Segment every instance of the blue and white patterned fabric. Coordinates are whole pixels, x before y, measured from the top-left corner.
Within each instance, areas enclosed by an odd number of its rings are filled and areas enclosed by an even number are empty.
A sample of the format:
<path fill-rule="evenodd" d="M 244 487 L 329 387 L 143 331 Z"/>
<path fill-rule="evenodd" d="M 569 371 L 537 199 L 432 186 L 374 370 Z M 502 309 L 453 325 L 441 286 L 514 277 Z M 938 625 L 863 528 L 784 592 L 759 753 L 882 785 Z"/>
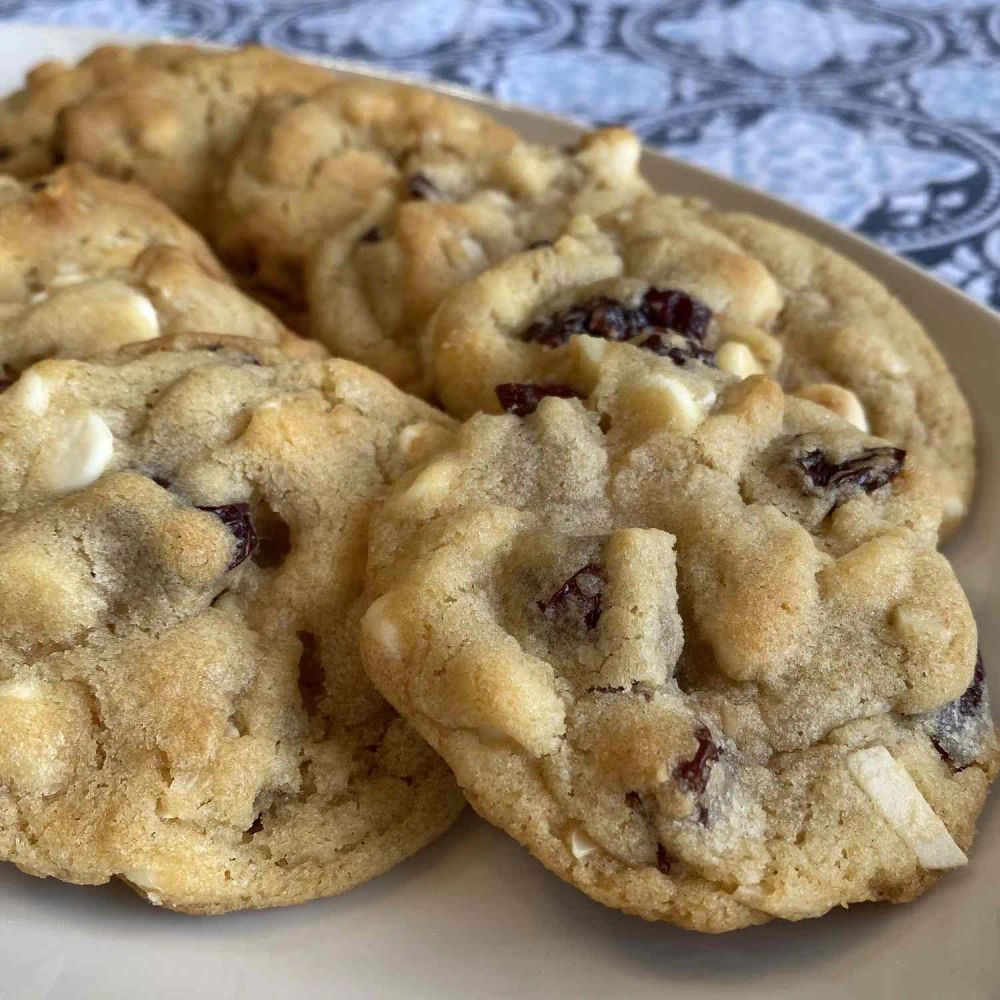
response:
<path fill-rule="evenodd" d="M 262 0 L 0 0 L 0 19 L 57 25 L 88 25 L 148 34 L 174 34 L 237 43 L 255 40 L 308 53 L 350 58 L 463 84 L 511 101 L 598 123 L 628 122 L 651 144 L 779 195 L 894 248 L 981 300 L 1000 307 L 1000 4 L 974 0 L 330 0 L 301 3 Z"/>

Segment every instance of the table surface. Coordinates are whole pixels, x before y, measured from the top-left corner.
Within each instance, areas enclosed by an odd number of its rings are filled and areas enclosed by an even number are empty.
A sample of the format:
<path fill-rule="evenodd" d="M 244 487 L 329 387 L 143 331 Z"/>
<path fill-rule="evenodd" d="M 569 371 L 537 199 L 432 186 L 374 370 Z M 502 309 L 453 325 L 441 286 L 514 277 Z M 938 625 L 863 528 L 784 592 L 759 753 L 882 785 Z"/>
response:
<path fill-rule="evenodd" d="M 473 87 L 498 98 L 596 123 L 624 122 L 635 128 L 648 143 L 780 196 L 846 227 L 857 229 L 994 307 L 1000 307 L 1000 4 L 971 0 L 458 0 L 330 0 L 308 3 L 256 0 L 0 0 L 0 19 L 36 24 L 93 26 L 145 34 L 172 34 L 229 43 L 257 41 L 314 54 L 349 58 Z"/>

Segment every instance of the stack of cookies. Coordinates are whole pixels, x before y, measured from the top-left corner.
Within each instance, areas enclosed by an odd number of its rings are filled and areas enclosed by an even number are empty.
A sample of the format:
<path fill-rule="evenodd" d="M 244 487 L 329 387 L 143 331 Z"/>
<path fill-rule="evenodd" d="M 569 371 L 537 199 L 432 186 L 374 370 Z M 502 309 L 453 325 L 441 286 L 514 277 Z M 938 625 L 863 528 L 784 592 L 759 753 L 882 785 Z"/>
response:
<path fill-rule="evenodd" d="M 163 45 L 98 50 L 74 67 L 44 63 L 0 107 L 0 857 L 31 874 L 95 885 L 119 877 L 153 904 L 199 914 L 287 904 L 343 892 L 387 870 L 444 832 L 467 802 L 561 877 L 608 906 L 707 932 L 815 915 L 858 901 L 912 899 L 965 861 L 999 756 L 970 605 L 938 546 L 968 511 L 975 468 L 970 412 L 945 363 L 916 320 L 875 280 L 807 237 L 756 218 L 651 190 L 639 171 L 640 144 L 626 129 L 601 129 L 570 150 L 530 144 L 477 108 L 416 87 L 339 76 L 268 50 L 212 51 Z"/>

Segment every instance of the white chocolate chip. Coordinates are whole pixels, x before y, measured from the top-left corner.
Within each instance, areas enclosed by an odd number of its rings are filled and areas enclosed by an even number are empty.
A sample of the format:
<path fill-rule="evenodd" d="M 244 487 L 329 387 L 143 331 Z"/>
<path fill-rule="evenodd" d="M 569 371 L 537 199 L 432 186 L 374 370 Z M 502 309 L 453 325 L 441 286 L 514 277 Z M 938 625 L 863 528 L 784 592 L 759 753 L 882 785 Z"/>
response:
<path fill-rule="evenodd" d="M 425 421 L 421 421 L 404 427 L 399 433 L 397 439 L 399 447 L 404 457 L 410 461 L 417 461 L 425 459 L 442 446 L 452 436 L 450 430 L 438 424 Z"/>
<path fill-rule="evenodd" d="M 954 868 L 967 863 L 967 857 L 954 841 L 941 819 L 936 815 L 905 768 L 895 760 L 885 746 L 876 746 L 852 752 L 847 759 L 848 771 L 890 825 L 914 851 L 921 866 L 929 870 Z"/>
<path fill-rule="evenodd" d="M 400 495 L 400 499 L 410 503 L 433 502 L 444 497 L 452 488 L 454 476 L 454 467 L 449 463 L 442 461 L 436 461 L 421 471 L 407 489 Z"/>
<path fill-rule="evenodd" d="M 739 378 L 748 378 L 752 375 L 759 375 L 763 373 L 764 367 L 757 359 L 754 354 L 746 344 L 742 344 L 737 340 L 728 340 L 721 344 L 715 354 L 715 364 L 724 371 Z"/>
<path fill-rule="evenodd" d="M 128 288 L 127 309 L 134 321 L 131 325 L 131 331 L 135 334 L 134 341 L 154 339 L 160 335 L 160 329 L 159 318 L 155 308 L 149 298 Z"/>
<path fill-rule="evenodd" d="M 705 417 L 705 410 L 683 383 L 674 378 L 660 375 L 647 378 L 637 386 L 636 402 L 640 407 L 648 405 L 650 409 L 649 416 L 659 418 L 663 423 L 680 432 L 691 432 L 702 423 Z"/>
<path fill-rule="evenodd" d="M 865 433 L 869 432 L 869 424 L 863 407 L 857 396 L 851 391 L 843 387 L 829 383 L 817 383 L 798 390 L 794 395 L 813 402 L 835 413 Z"/>
<path fill-rule="evenodd" d="M 136 868 L 126 870 L 121 873 L 123 878 L 134 885 L 145 893 L 148 900 L 154 906 L 162 905 L 161 891 L 157 883 L 156 873 L 147 868 Z"/>
<path fill-rule="evenodd" d="M 387 654 L 397 660 L 402 659 L 402 647 L 398 625 L 388 613 L 386 609 L 388 602 L 388 595 L 384 595 L 373 603 L 363 617 L 362 626 L 364 634 L 379 646 Z"/>
<path fill-rule="evenodd" d="M 0 698 L 13 700 L 24 701 L 32 700 L 39 696 L 41 686 L 37 681 L 29 680 L 11 681 L 0 684 Z"/>
<path fill-rule="evenodd" d="M 42 416 L 47 412 L 49 403 L 49 394 L 47 382 L 43 377 L 33 370 L 29 369 L 21 375 L 11 392 L 13 397 L 27 410 L 37 416 Z"/>
<path fill-rule="evenodd" d="M 599 846 L 596 842 L 585 833 L 578 828 L 574 827 L 569 834 L 569 848 L 574 857 L 578 860 L 584 859 L 598 850 Z"/>
<path fill-rule="evenodd" d="M 948 496 L 943 502 L 943 512 L 946 517 L 950 519 L 958 518 L 964 514 L 966 508 L 964 502 L 960 497 L 954 496 Z"/>
<path fill-rule="evenodd" d="M 50 451 L 39 460 L 38 471 L 41 480 L 48 488 L 57 493 L 68 493 L 85 488 L 99 478 L 110 463 L 113 454 L 114 440 L 111 430 L 102 418 L 96 413 L 88 410 L 68 419 L 60 436 L 53 444 Z"/>

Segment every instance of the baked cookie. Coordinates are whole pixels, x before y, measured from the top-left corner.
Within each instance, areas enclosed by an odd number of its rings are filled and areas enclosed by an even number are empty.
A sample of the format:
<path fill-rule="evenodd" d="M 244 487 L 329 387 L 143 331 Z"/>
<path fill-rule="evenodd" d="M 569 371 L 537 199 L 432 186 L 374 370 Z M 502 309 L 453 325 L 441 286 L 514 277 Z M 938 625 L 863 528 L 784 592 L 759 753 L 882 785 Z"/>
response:
<path fill-rule="evenodd" d="M 86 162 L 104 174 L 141 183 L 189 221 L 202 229 L 211 201 L 211 191 L 223 163 L 258 99 L 277 92 L 299 94 L 314 92 L 336 77 L 328 71 L 270 50 L 253 46 L 236 50 L 209 50 L 183 45 L 154 45 L 133 50 L 111 47 L 99 49 L 73 68 L 49 63 L 33 71 L 24 90 L 7 99 L 0 111 L 0 145 L 11 151 L 0 167 L 23 176 L 47 169 L 61 161 Z"/>
<path fill-rule="evenodd" d="M 410 173 L 409 196 L 380 204 L 353 225 L 336 230 L 320 243 L 308 262 L 308 297 L 312 334 L 337 353 L 368 364 L 408 390 L 427 396 L 434 389 L 420 343 L 429 317 L 447 292 L 495 263 L 534 244 L 547 244 L 561 234 L 571 218 L 581 212 L 598 218 L 650 194 L 638 169 L 641 147 L 636 137 L 625 129 L 613 128 L 593 132 L 571 151 L 521 143 L 495 157 L 422 164 L 419 174 Z"/>
<path fill-rule="evenodd" d="M 750 216 L 712 211 L 700 203 L 662 195 L 602 220 L 599 226 L 580 218 L 556 245 L 516 255 L 460 288 L 443 304 L 426 338 L 435 389 L 449 410 L 457 415 L 498 408 L 492 387 L 510 381 L 570 381 L 578 352 L 600 353 L 602 343 L 643 356 L 647 367 L 668 373 L 682 364 L 714 365 L 740 376 L 766 372 L 776 377 L 787 390 L 827 406 L 859 427 L 906 449 L 933 472 L 945 509 L 945 533 L 955 526 L 968 508 L 974 479 L 974 435 L 968 407 L 947 366 L 918 323 L 883 286 L 848 261 L 798 233 Z"/>
<path fill-rule="evenodd" d="M 24 88 L 0 101 L 0 172 L 26 178 L 49 172 L 62 161 L 59 131 L 59 117 L 63 109 L 118 81 L 138 67 L 161 68 L 165 71 L 199 51 L 192 46 L 174 45 L 151 45 L 136 49 L 120 46 L 101 46 L 73 67 L 56 60 L 40 63 L 27 74 Z"/>
<path fill-rule="evenodd" d="M 279 346 L 298 357 L 318 357 L 326 354 L 319 344 L 294 337 L 273 315 L 237 290 L 200 237 L 156 199 L 138 186 L 102 178 L 81 165 L 70 165 L 31 183 L 0 176 L 0 375 L 8 382 L 21 370 L 43 357 L 80 357 L 117 348 L 125 343 L 185 332 L 233 333 Z"/>
<path fill-rule="evenodd" d="M 508 415 L 477 415 L 463 425 L 454 446 L 396 484 L 372 525 L 368 609 L 361 634 L 365 666 L 376 685 L 446 759 L 475 809 L 525 845 L 549 868 L 602 903 L 642 916 L 713 933 L 779 918 L 800 919 L 864 900 L 909 900 L 929 888 L 945 870 L 965 863 L 987 788 L 1000 762 L 970 608 L 948 563 L 935 549 L 940 505 L 921 463 L 808 401 L 788 397 L 765 375 L 739 380 L 694 363 L 646 375 L 621 356 L 618 387 L 587 406 L 565 384 L 504 384 L 495 390 Z"/>
<path fill-rule="evenodd" d="M 197 914 L 288 904 L 342 892 L 389 869 L 446 829 L 463 804 L 448 769 L 378 695 L 362 672 L 357 648 L 368 520 L 372 505 L 390 480 L 449 433 L 447 418 L 349 361 L 297 362 L 245 338 L 159 339 L 95 361 L 42 361 L 0 395 L 0 856 L 31 874 L 93 885 L 121 877 L 152 903 Z"/>
<path fill-rule="evenodd" d="M 309 97 L 282 92 L 259 103 L 227 165 L 216 200 L 212 231 L 217 250 L 239 270 L 251 272 L 254 282 L 301 301 L 303 293 L 303 264 L 307 255 L 320 238 L 334 235 L 363 216 L 367 229 L 398 200 L 426 198 L 435 190 L 429 178 L 467 172 L 470 164 L 512 147 L 517 135 L 477 109 L 426 89 L 375 80 L 342 80 Z"/>

